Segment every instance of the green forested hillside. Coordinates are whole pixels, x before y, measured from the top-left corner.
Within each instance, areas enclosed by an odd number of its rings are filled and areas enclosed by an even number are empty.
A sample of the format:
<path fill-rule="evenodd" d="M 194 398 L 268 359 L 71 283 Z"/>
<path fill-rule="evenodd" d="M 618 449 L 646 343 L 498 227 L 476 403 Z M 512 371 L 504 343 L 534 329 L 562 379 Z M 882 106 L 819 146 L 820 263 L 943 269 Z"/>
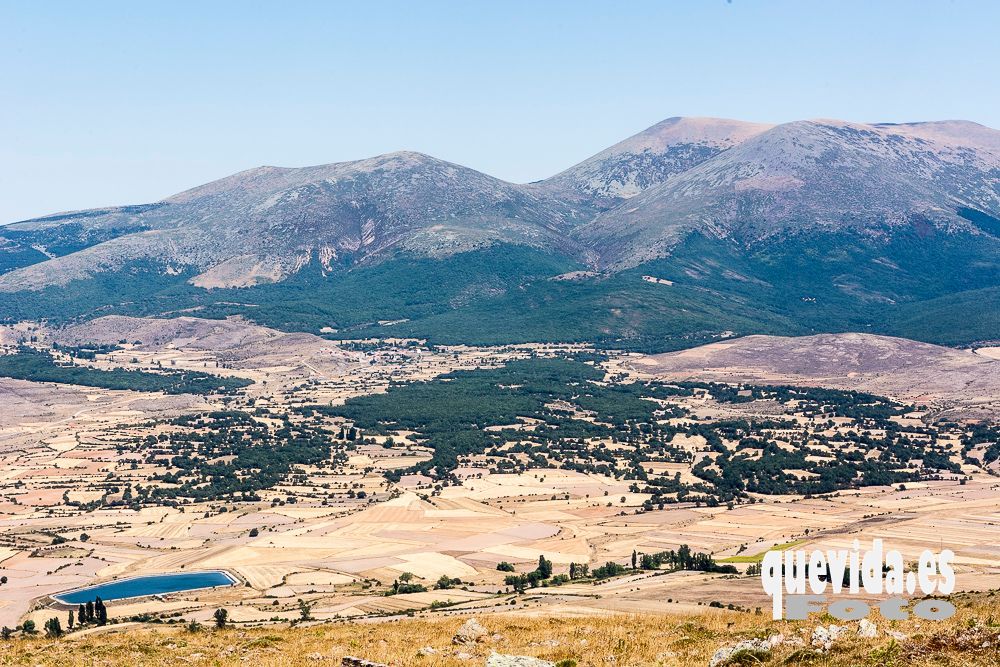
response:
<path fill-rule="evenodd" d="M 754 334 L 800 335 L 821 332 L 857 331 L 889 334 L 937 343 L 962 344 L 1000 338 L 1000 309 L 993 307 L 1000 293 L 1000 241 L 991 236 L 924 234 L 916 229 L 899 233 L 890 241 L 845 233 L 789 237 L 750 246 L 693 233 L 667 257 L 630 270 L 609 274 L 563 275 L 588 268 L 562 256 L 520 246 L 502 245 L 436 259 L 400 254 L 386 261 L 324 272 L 314 263 L 284 282 L 241 289 L 201 289 L 188 284 L 191 272 L 170 276 L 152 264 L 134 264 L 116 273 L 106 273 L 59 288 L 6 294 L 0 312 L 7 321 L 46 318 L 58 322 L 113 313 L 162 316 L 182 311 L 213 319 L 238 313 L 262 324 L 284 330 L 310 331 L 338 339 L 413 336 L 441 343 L 499 344 L 532 341 L 589 341 L 604 346 L 653 351 L 689 347 L 726 336 Z"/>

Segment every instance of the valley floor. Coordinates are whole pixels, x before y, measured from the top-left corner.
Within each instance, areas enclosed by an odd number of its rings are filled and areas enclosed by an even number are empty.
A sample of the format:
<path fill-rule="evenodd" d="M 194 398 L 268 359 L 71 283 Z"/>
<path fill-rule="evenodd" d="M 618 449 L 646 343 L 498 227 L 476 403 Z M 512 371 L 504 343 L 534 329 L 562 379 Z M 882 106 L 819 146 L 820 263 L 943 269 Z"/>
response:
<path fill-rule="evenodd" d="M 1000 589 L 997 537 L 1000 520 L 1000 478 L 962 462 L 962 474 L 897 486 L 872 486 L 821 497 L 760 495 L 753 504 L 708 506 L 685 502 L 642 512 L 650 495 L 633 490 L 631 481 L 597 473 L 545 468 L 495 472 L 473 459 L 455 471 L 462 482 L 438 488 L 414 474 L 390 484 L 384 474 L 428 459 L 431 454 L 398 431 L 394 445 L 383 435 L 345 451 L 337 469 L 317 465 L 246 502 L 201 501 L 140 507 L 108 506 L 127 484 L 147 486 L 163 466 L 134 456 L 130 442 L 168 432 L 164 419 L 238 407 L 284 410 L 304 405 L 342 403 L 347 397 L 384 393 L 391 381 L 430 379 L 455 370 L 495 367 L 509 361 L 581 348 L 550 346 L 420 348 L 404 344 L 344 350 L 316 337 L 289 337 L 242 324 L 192 321 L 169 336 L 118 329 L 107 333 L 111 340 L 149 338 L 87 363 L 96 368 L 187 369 L 244 377 L 256 382 L 235 397 L 158 394 L 0 379 L 0 570 L 9 580 L 0 587 L 0 626 L 65 618 L 68 610 L 52 604 L 51 595 L 86 584 L 140 574 L 225 568 L 240 579 L 240 586 L 109 603 L 109 615 L 122 622 L 108 636 L 77 633 L 57 643 L 20 639 L 0 653 L 0 664 L 79 664 L 96 655 L 143 664 L 206 660 L 298 665 L 310 653 L 329 661 L 346 652 L 396 664 L 460 664 L 445 652 L 460 615 L 489 614 L 489 624 L 507 638 L 496 650 L 585 659 L 582 665 L 679 664 L 705 660 L 721 644 L 772 626 L 754 608 L 768 606 L 758 577 L 743 574 L 758 553 L 794 541 L 802 548 L 843 548 L 881 538 L 911 561 L 923 550 L 955 550 L 959 591 Z M 657 571 L 511 593 L 496 565 L 506 560 L 525 572 L 543 554 L 560 574 L 573 563 L 624 562 L 632 552 L 657 553 L 684 544 L 722 560 L 733 556 L 740 575 Z M 235 630 L 189 634 L 174 629 L 117 633 L 129 619 L 211 623 L 213 611 L 228 608 Z M 696 419 L 741 418 L 773 404 L 730 405 L 701 395 L 683 399 Z M 839 665 L 886 648 L 885 638 L 822 656 L 817 664 Z M 613 355 L 607 366 L 616 373 L 656 368 L 633 355 Z M 407 572 L 430 590 L 386 596 L 387 586 Z M 278 629 L 299 616 L 303 601 L 317 628 Z M 443 574 L 465 583 L 442 591 L 431 588 Z M 915 654 L 895 664 L 949 664 Z M 656 462 L 671 475 L 690 476 L 690 467 Z M 958 440 L 943 435 L 939 441 L 959 462 Z M 416 658 L 414 649 L 427 645 L 441 649 L 435 658 Z M 919 417 L 899 417 L 900 428 L 919 429 Z M 384 625 L 340 625 L 397 619 L 409 613 L 418 616 Z M 712 602 L 744 611 L 709 611 Z M 829 433 L 851 427 L 838 422 Z"/>

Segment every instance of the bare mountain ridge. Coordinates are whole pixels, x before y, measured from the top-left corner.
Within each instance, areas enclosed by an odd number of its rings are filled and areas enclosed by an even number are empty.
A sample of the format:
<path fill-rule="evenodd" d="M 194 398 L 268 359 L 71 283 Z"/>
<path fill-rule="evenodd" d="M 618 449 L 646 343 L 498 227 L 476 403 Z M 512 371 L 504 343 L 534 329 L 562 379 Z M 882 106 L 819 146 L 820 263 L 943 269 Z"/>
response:
<path fill-rule="evenodd" d="M 646 190 L 574 231 L 574 236 L 597 252 L 604 267 L 618 269 L 668 255 L 685 234 L 696 230 L 721 238 L 734 238 L 748 245 L 773 236 L 812 230 L 820 232 L 850 230 L 873 236 L 889 236 L 895 228 L 918 225 L 948 233 L 961 232 L 976 234 L 983 232 L 956 212 L 964 207 L 997 216 L 1000 209 L 1000 133 L 974 124 L 953 122 L 871 126 L 837 121 L 804 121 L 778 125 Z"/>
<path fill-rule="evenodd" d="M 57 225 L 75 224 L 113 236 L 116 230 L 140 228 L 72 253 L 20 269 L 0 277 L 0 290 L 35 289 L 118 269 L 130 262 L 146 260 L 163 264 L 168 271 L 194 267 L 199 274 L 191 281 L 200 287 L 241 287 L 284 279 L 314 259 L 329 271 L 339 264 L 357 264 L 396 249 L 438 257 L 503 242 L 549 248 L 568 254 L 587 255 L 567 234 L 569 210 L 559 202 L 475 171 L 414 152 L 399 152 L 359 161 L 293 169 L 262 166 L 185 191 L 136 213 L 110 209 L 27 221 L 4 228 L 4 233 L 42 231 Z"/>
<path fill-rule="evenodd" d="M 540 188 L 572 201 L 585 202 L 598 208 L 610 208 L 654 185 L 685 171 L 752 137 L 773 127 L 772 125 L 714 118 L 695 118 L 673 117 L 659 123 L 602 151 L 582 162 L 542 182 Z"/>
<path fill-rule="evenodd" d="M 155 204 L 60 214 L 3 227 L 0 238 L 0 291 L 34 290 L 121 269 L 135 262 L 150 262 L 165 274 L 184 272 L 199 287 L 243 287 L 284 280 L 312 262 L 329 272 L 375 262 L 400 251 L 437 258 L 503 243 L 536 247 L 612 272 L 667 255 L 691 231 L 748 244 L 797 233 L 851 230 L 877 238 L 890 237 L 896 229 L 918 227 L 922 233 L 997 234 L 959 215 L 960 208 L 1000 217 L 1000 132 L 966 121 L 868 125 L 838 121 L 801 121 L 774 126 L 718 119 L 670 118 L 543 182 L 519 186 L 418 153 L 398 152 L 359 161 L 300 168 L 257 167 L 175 195 Z"/>

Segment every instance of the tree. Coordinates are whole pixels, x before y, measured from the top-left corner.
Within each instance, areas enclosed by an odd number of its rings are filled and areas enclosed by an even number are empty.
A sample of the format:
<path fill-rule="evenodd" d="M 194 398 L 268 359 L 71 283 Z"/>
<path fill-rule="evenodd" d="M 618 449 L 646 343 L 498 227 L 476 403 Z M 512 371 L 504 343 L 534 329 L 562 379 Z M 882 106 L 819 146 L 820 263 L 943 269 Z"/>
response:
<path fill-rule="evenodd" d="M 496 565 L 496 570 L 503 572 L 514 572 L 515 570 L 514 566 L 510 563 L 506 561 L 502 561 Z"/>
<path fill-rule="evenodd" d="M 57 617 L 51 617 L 45 622 L 44 627 L 46 636 L 52 638 L 57 638 L 62 636 L 63 632 L 60 621 Z"/>
<path fill-rule="evenodd" d="M 633 550 L 631 557 L 631 565 L 633 570 L 637 569 L 638 559 L 638 555 L 636 550 Z"/>
<path fill-rule="evenodd" d="M 251 529 L 249 533 L 249 537 L 253 538 L 258 536 L 259 532 L 258 528 L 255 527 Z"/>
<path fill-rule="evenodd" d="M 97 623 L 100 627 L 106 625 L 108 620 L 107 608 L 99 596 L 95 600 L 94 607 Z"/>
<path fill-rule="evenodd" d="M 3 585 L 7 583 L 8 581 L 8 577 L 4 575 L 5 576 L 0 576 L 0 585 Z"/>
<path fill-rule="evenodd" d="M 505 584 L 514 588 L 519 593 L 523 593 L 529 584 L 529 579 L 527 575 L 523 574 L 516 574 L 514 575 L 508 575 L 505 579 Z"/>
<path fill-rule="evenodd" d="M 300 619 L 302 621 L 307 621 L 312 619 L 311 614 L 311 606 L 306 603 L 301 599 L 298 600 Z"/>
<path fill-rule="evenodd" d="M 78 605 L 77 616 L 78 622 L 82 625 L 87 622 L 87 613 L 86 606 L 81 602 L 79 606 Z"/>
<path fill-rule="evenodd" d="M 404 572 L 399 575 L 399 580 L 405 583 L 409 582 L 413 579 L 414 575 L 409 572 Z"/>
<path fill-rule="evenodd" d="M 87 622 L 94 622 L 95 618 L 95 606 L 93 601 L 88 601 L 86 604 L 85 615 Z"/>
<path fill-rule="evenodd" d="M 36 631 L 36 625 L 34 621 L 30 620 L 26 620 L 21 626 L 22 632 L 26 634 L 34 634 Z"/>
<path fill-rule="evenodd" d="M 544 555 L 539 555 L 538 565 L 536 570 L 542 579 L 547 579 L 552 576 L 552 562 L 545 558 Z"/>
<path fill-rule="evenodd" d="M 75 623 L 75 619 L 74 610 L 70 609 L 68 613 L 67 625 L 70 630 L 74 629 L 73 628 Z"/>
<path fill-rule="evenodd" d="M 597 568 L 592 572 L 595 579 L 605 579 L 621 575 L 626 572 L 626 568 L 620 564 L 612 561 L 609 561 L 603 566 Z"/>
<path fill-rule="evenodd" d="M 0 631 L 0 639 L 5 641 L 10 640 L 13 633 L 12 629 L 6 626 L 2 626 L 4 627 Z"/>
<path fill-rule="evenodd" d="M 224 628 L 227 624 L 228 620 L 228 611 L 224 608 L 219 608 L 214 612 L 213 617 L 215 621 L 216 627 L 220 629 Z"/>

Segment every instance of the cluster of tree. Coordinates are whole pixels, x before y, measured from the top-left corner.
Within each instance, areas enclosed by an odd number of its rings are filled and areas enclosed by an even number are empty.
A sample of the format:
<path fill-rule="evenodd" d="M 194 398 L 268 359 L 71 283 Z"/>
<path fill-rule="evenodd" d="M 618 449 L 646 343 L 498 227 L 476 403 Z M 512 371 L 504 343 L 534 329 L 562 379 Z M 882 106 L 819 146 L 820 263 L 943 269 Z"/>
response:
<path fill-rule="evenodd" d="M 553 575 L 553 569 L 552 562 L 543 555 L 539 555 L 538 563 L 536 568 L 528 573 L 518 574 L 513 574 L 506 576 L 504 581 L 506 585 L 513 587 L 517 592 L 524 592 L 528 587 L 535 588 L 551 579 Z"/>
<path fill-rule="evenodd" d="M 518 417 L 532 417 L 542 422 L 532 434 L 534 439 L 544 442 L 609 435 L 608 427 L 576 419 L 572 414 L 550 407 L 557 402 L 572 405 L 581 411 L 598 413 L 602 422 L 623 426 L 633 420 L 651 421 L 658 404 L 643 398 L 643 384 L 597 384 L 603 377 L 603 371 L 589 364 L 563 358 L 554 359 L 532 358 L 510 362 L 502 368 L 454 372 L 426 382 L 394 385 L 384 394 L 352 398 L 341 406 L 314 406 L 321 413 L 346 418 L 365 431 L 383 434 L 402 428 L 416 432 L 420 441 L 433 449 L 433 458 L 410 469 L 393 472 L 391 477 L 415 471 L 445 479 L 458 465 L 459 457 L 483 453 L 489 448 L 521 439 L 517 430 L 485 431 L 485 427 L 517 423 Z"/>
<path fill-rule="evenodd" d="M 339 439 L 353 442 L 357 439 L 361 432 L 356 428 L 352 426 L 353 427 L 342 427 L 339 432 L 338 437 Z"/>
<path fill-rule="evenodd" d="M 887 398 L 863 392 L 812 387 L 800 387 L 784 385 L 759 385 L 686 382 L 680 385 L 687 389 L 702 389 L 708 392 L 714 400 L 725 403 L 744 403 L 759 400 L 771 400 L 784 404 L 795 401 L 800 412 L 809 417 L 846 417 L 861 421 L 868 419 L 886 420 L 890 417 L 905 414 L 908 408 Z"/>
<path fill-rule="evenodd" d="M 729 574 L 734 574 L 739 571 L 732 565 L 717 564 L 709 553 L 693 552 L 688 545 L 681 545 L 676 551 L 671 550 L 649 554 L 633 552 L 631 558 L 631 568 L 614 561 L 609 561 L 593 570 L 590 575 L 593 579 L 598 581 L 624 575 L 630 572 L 641 570 L 658 570 L 666 568 L 670 570 L 682 570 Z"/>
<path fill-rule="evenodd" d="M 391 589 L 384 594 L 390 596 L 399 594 L 403 594 L 424 592 L 428 589 L 424 585 L 413 581 L 414 575 L 409 572 L 403 572 L 393 583 Z"/>
<path fill-rule="evenodd" d="M 172 471 L 158 475 L 153 479 L 168 485 L 153 485 L 137 488 L 133 495 L 135 504 L 147 501 L 156 502 L 177 498 L 190 498 L 198 500 L 238 499 L 243 500 L 259 500 L 258 491 L 272 488 L 286 479 L 296 466 L 321 464 L 331 458 L 332 439 L 324 430 L 305 423 L 293 424 L 286 414 L 277 425 L 255 420 L 249 413 L 237 411 L 217 411 L 171 420 L 168 425 L 187 427 L 181 430 L 144 438 L 136 443 L 148 461 L 168 465 Z"/>
<path fill-rule="evenodd" d="M 53 349 L 58 351 L 74 359 L 88 360 L 92 361 L 96 359 L 98 354 L 106 354 L 120 349 L 119 345 L 112 345 L 90 344 L 83 346 L 60 345 L 59 343 L 53 343 Z"/>
<path fill-rule="evenodd" d="M 80 625 L 95 624 L 99 626 L 107 625 L 108 619 L 108 615 L 106 606 L 99 596 L 94 600 L 79 604 L 77 611 L 77 621 Z M 70 615 L 69 626 L 72 628 L 74 624 Z"/>
<path fill-rule="evenodd" d="M 969 432 L 962 437 L 963 452 L 966 460 L 971 462 L 975 459 L 969 458 L 969 452 L 976 447 L 982 447 L 981 464 L 988 465 L 1000 459 L 1000 427 L 989 423 L 982 423 L 973 426 Z"/>
<path fill-rule="evenodd" d="M 552 467 L 635 481 L 632 491 L 651 494 L 643 508 L 646 512 L 676 501 L 715 505 L 749 499 L 752 494 L 821 494 L 862 486 L 906 483 L 944 472 L 961 472 L 947 450 L 937 444 L 911 440 L 891 418 L 907 412 L 907 407 L 884 398 L 860 392 L 784 386 L 727 385 L 714 383 L 602 382 L 605 373 L 586 360 L 569 358 L 532 358 L 510 362 L 501 368 L 454 372 L 430 381 L 393 385 L 386 394 L 352 398 L 342 406 L 316 406 L 311 409 L 321 414 L 343 417 L 355 425 L 340 434 L 348 439 L 353 428 L 384 435 L 400 428 L 415 431 L 414 439 L 433 450 L 432 458 L 411 468 L 387 472 L 390 481 L 415 472 L 454 482 L 453 472 L 463 458 L 486 453 L 496 471 L 513 472 Z M 842 445 L 856 445 L 856 451 L 834 457 L 805 443 L 827 441 L 818 424 L 812 430 L 791 419 L 733 420 L 715 422 L 669 423 L 666 418 L 683 415 L 685 410 L 662 402 L 671 398 L 689 396 L 706 391 L 717 401 L 733 403 L 764 399 L 790 405 L 793 412 L 829 422 L 834 417 L 849 417 L 858 423 L 857 431 L 844 434 Z M 691 451 L 672 444 L 677 435 L 702 436 L 715 457 L 705 458 L 692 468 L 698 482 L 682 482 L 680 474 L 656 475 L 646 468 L 648 462 L 689 463 L 693 457 Z M 766 434 L 783 429 L 800 433 L 791 451 Z M 538 420 L 528 437 L 519 429 L 485 429 L 517 423 L 522 417 Z M 878 458 L 864 455 L 873 448 L 880 450 Z M 886 434 L 875 438 L 868 431 L 877 429 Z M 579 419 L 580 414 L 592 415 L 594 420 Z M 725 444 L 736 440 L 736 452 Z"/>
<path fill-rule="evenodd" d="M 20 625 L 12 629 L 7 626 L 3 626 L 0 630 L 0 637 L 5 641 L 10 640 L 15 632 L 19 631 L 28 636 L 37 634 L 36 623 L 30 619 L 25 621 Z"/>
<path fill-rule="evenodd" d="M 830 457 L 829 451 L 798 442 L 792 451 L 761 435 L 766 429 L 755 423 L 727 422 L 699 426 L 698 431 L 706 440 L 710 449 L 719 454 L 713 459 L 705 458 L 692 468 L 693 474 L 705 481 L 713 494 L 723 502 L 747 497 L 748 493 L 817 495 L 866 486 L 891 485 L 931 478 L 943 471 L 960 474 L 961 467 L 950 458 L 947 448 L 934 442 L 914 441 L 900 431 L 897 423 L 878 417 L 868 419 L 868 426 L 885 432 L 878 437 L 852 431 L 838 435 L 837 457 Z M 807 437 L 818 444 L 828 444 L 828 437 L 814 432 Z M 735 451 L 731 451 L 723 442 L 722 437 L 738 440 Z M 804 471 L 810 476 L 803 476 L 791 470 Z M 878 457 L 869 456 L 872 450 L 878 451 Z"/>
<path fill-rule="evenodd" d="M 63 636 L 63 631 L 61 623 L 57 617 L 51 617 L 44 622 L 44 628 L 46 636 L 52 638 L 57 638 Z"/>
<path fill-rule="evenodd" d="M 733 566 L 726 564 L 718 564 L 709 553 L 693 552 L 688 545 L 682 544 L 676 551 L 670 550 L 649 554 L 637 554 L 633 552 L 632 563 L 634 568 L 645 570 L 656 570 L 661 569 L 665 566 L 672 570 L 682 570 L 729 574 L 734 574 L 739 571 Z"/>
<path fill-rule="evenodd" d="M 594 568 L 591 575 L 595 580 L 601 580 L 623 575 L 629 571 L 627 568 L 619 563 L 612 561 L 607 561 L 605 565 Z"/>
<path fill-rule="evenodd" d="M 177 394 L 185 393 L 200 394 L 230 394 L 253 383 L 243 378 L 221 377 L 199 372 L 185 370 L 152 372 L 148 371 L 120 369 L 106 370 L 57 362 L 48 352 L 27 346 L 20 346 L 15 354 L 0 355 L 0 376 L 40 382 L 53 382 L 120 390 L 128 390 Z"/>

